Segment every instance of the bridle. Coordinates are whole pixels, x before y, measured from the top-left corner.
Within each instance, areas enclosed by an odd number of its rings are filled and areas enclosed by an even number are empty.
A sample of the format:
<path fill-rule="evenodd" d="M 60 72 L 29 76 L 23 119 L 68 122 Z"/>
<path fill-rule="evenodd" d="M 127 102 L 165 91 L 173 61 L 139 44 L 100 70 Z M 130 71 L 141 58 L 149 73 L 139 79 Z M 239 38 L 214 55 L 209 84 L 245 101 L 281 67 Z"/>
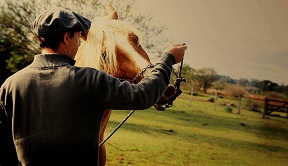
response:
<path fill-rule="evenodd" d="M 131 110 L 130 112 L 122 122 L 120 123 L 119 124 L 108 136 L 108 137 L 103 140 L 99 145 L 99 148 L 115 133 L 128 119 L 135 111 L 136 110 Z M 140 73 L 135 76 L 134 78 L 130 79 L 126 80 L 128 79 L 118 79 L 121 81 L 129 81 L 131 83 L 135 83 L 136 79 L 137 79 L 147 71 L 147 69 L 152 68 L 153 68 L 157 65 L 155 64 L 150 64 L 148 65 L 144 68 L 142 69 Z"/>
<path fill-rule="evenodd" d="M 148 65 L 144 68 L 142 69 L 140 73 L 135 76 L 134 78 L 130 79 L 121 79 L 120 77 L 120 81 L 129 81 L 131 83 L 135 83 L 136 79 L 137 79 L 142 75 L 143 75 L 146 70 L 150 68 L 152 68 L 156 66 L 156 64 L 150 64 Z"/>

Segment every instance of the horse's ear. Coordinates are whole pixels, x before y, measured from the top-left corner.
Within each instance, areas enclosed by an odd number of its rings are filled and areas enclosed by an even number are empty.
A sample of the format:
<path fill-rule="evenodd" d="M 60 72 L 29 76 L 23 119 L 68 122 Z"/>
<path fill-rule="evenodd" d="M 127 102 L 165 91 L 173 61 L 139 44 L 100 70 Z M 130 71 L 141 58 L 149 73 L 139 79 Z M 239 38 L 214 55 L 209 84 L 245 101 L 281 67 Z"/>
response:
<path fill-rule="evenodd" d="M 118 18 L 118 14 L 117 13 L 111 4 L 110 2 L 106 7 L 106 8 L 108 11 L 108 16 L 106 16 L 110 19 L 112 19 L 117 20 Z"/>

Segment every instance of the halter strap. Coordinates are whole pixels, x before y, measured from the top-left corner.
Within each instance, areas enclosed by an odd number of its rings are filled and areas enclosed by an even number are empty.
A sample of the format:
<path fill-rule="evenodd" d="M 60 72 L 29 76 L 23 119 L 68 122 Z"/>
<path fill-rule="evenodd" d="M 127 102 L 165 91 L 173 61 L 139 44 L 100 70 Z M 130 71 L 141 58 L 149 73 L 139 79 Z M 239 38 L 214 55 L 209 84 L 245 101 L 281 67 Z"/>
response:
<path fill-rule="evenodd" d="M 156 64 L 150 64 L 148 65 L 144 68 L 143 68 L 141 72 L 134 77 L 135 78 L 130 79 L 126 80 L 128 79 L 120 79 L 120 81 L 129 81 L 130 83 L 134 83 L 136 80 L 137 79 L 143 74 L 144 74 L 144 73 L 148 68 L 152 68 L 156 66 Z"/>

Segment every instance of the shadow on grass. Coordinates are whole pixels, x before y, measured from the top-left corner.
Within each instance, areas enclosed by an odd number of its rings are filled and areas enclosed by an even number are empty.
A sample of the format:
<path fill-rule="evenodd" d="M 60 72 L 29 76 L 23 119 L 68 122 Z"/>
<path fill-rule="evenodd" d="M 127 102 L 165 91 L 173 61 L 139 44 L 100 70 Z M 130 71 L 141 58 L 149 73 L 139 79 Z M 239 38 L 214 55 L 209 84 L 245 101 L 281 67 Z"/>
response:
<path fill-rule="evenodd" d="M 250 142 L 243 140 L 238 140 L 231 138 L 227 138 L 214 136 L 210 136 L 194 133 L 182 133 L 177 131 L 179 130 L 175 129 L 168 129 L 160 127 L 141 125 L 139 125 L 127 122 L 123 125 L 123 129 L 121 130 L 125 130 L 137 133 L 145 133 L 151 135 L 151 137 L 156 136 L 161 138 L 162 137 L 171 137 L 171 139 L 175 139 L 178 141 L 184 141 L 197 143 L 198 142 L 211 144 L 209 145 L 214 146 L 220 146 L 229 149 L 244 149 L 260 152 L 266 153 L 267 152 L 278 152 L 286 154 L 288 154 L 288 147 L 286 146 L 269 145 L 265 143 L 256 143 Z M 114 121 L 110 121 L 111 127 L 116 127 L 119 123 Z M 274 129 L 269 129 L 272 130 Z M 287 139 L 287 134 L 286 137 Z"/>
<path fill-rule="evenodd" d="M 147 111 L 137 111 L 135 116 L 149 118 L 147 124 L 148 125 L 137 125 L 129 122 L 129 119 L 123 126 L 123 127 L 136 132 L 149 132 L 147 131 L 163 133 L 168 135 L 172 135 L 177 134 L 177 128 L 171 128 L 159 127 L 163 124 L 169 126 L 175 126 L 179 125 L 188 126 L 206 129 L 206 128 L 211 129 L 217 131 L 239 131 L 245 133 L 249 133 L 255 135 L 255 137 L 271 139 L 278 139 L 286 141 L 288 140 L 288 121 L 279 122 L 279 121 L 272 119 L 263 119 L 260 115 L 259 121 L 255 122 L 248 119 L 242 119 L 240 115 L 236 115 L 232 118 L 219 115 L 213 115 L 200 111 L 195 111 L 191 112 L 175 110 L 171 109 L 164 112 L 159 112 L 151 109 Z M 160 126 L 155 126 L 149 125 L 149 121 L 154 121 L 159 122 Z M 109 125 L 116 127 L 119 123 L 110 120 Z M 187 133 L 190 137 L 194 137 L 192 133 L 191 134 Z"/>
<path fill-rule="evenodd" d="M 260 116 L 258 122 L 253 122 L 248 119 L 241 119 L 241 115 L 237 115 L 233 118 L 226 117 L 219 115 L 210 115 L 200 111 L 193 112 L 189 112 L 170 110 L 172 111 L 167 111 L 165 115 L 175 119 L 175 123 L 180 122 L 178 123 L 186 122 L 183 124 L 187 124 L 196 127 L 200 126 L 213 128 L 216 130 L 235 130 L 250 133 L 256 134 L 261 137 L 275 138 L 276 137 L 282 139 L 288 139 L 288 121 L 279 121 L 276 119 L 264 119 Z M 276 122 L 279 125 L 275 125 Z"/>

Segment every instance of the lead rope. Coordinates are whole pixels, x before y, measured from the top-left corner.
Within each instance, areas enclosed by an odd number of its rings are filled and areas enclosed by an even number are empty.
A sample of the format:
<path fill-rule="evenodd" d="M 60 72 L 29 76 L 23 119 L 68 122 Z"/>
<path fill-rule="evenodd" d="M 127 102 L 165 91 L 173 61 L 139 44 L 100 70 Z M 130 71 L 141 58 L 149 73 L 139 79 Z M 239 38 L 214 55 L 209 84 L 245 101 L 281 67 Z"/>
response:
<path fill-rule="evenodd" d="M 99 144 L 99 148 L 114 134 L 126 121 L 135 111 L 136 110 L 134 110 L 130 111 L 130 112 L 122 122 L 112 131 L 108 137 Z"/>
<path fill-rule="evenodd" d="M 99 145 L 99 148 L 115 133 L 127 120 L 135 111 L 136 110 L 131 110 L 130 112 L 122 122 L 111 132 L 107 138 L 102 141 Z M 151 64 L 147 66 L 141 71 L 141 72 L 132 79 L 130 80 L 125 80 L 130 82 L 132 83 L 143 74 L 144 74 L 144 73 L 148 68 L 152 68 L 156 66 L 156 64 Z M 120 79 L 121 81 L 125 81 L 124 79 Z"/>

